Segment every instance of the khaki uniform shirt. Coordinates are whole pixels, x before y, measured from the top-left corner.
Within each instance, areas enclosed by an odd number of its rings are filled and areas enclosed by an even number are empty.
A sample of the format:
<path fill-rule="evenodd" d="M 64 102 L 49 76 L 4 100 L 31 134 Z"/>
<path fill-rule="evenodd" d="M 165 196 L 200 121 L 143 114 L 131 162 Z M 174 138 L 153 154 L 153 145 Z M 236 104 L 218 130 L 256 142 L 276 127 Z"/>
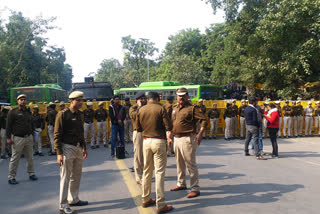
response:
<path fill-rule="evenodd" d="M 232 106 L 231 105 L 232 113 L 232 117 L 237 117 L 238 115 L 238 106 L 236 105 Z"/>
<path fill-rule="evenodd" d="M 36 114 L 33 113 L 32 116 L 33 125 L 35 129 L 37 128 L 41 128 L 43 130 L 45 126 L 45 124 L 44 119 L 42 115 L 38 113 Z"/>
<path fill-rule="evenodd" d="M 224 120 L 226 117 L 230 117 L 231 118 L 233 114 L 233 109 L 230 107 L 232 106 L 225 108 L 224 115 Z"/>
<path fill-rule="evenodd" d="M 86 109 L 83 111 L 84 117 L 84 122 L 87 123 L 93 123 L 94 117 L 94 113 L 95 113 L 93 109 Z"/>
<path fill-rule="evenodd" d="M 290 116 L 291 115 L 292 107 L 290 106 L 285 106 L 281 109 L 283 109 L 284 116 Z"/>
<path fill-rule="evenodd" d="M 95 117 L 98 122 L 106 121 L 106 120 L 108 116 L 108 114 L 106 109 L 99 109 L 95 111 Z"/>
<path fill-rule="evenodd" d="M 166 103 L 164 106 L 164 107 L 166 110 L 170 120 L 172 119 L 173 104 Z"/>
<path fill-rule="evenodd" d="M 240 117 L 245 117 L 245 113 L 244 115 L 245 108 L 248 106 L 240 106 L 238 113 Z"/>
<path fill-rule="evenodd" d="M 47 125 L 51 125 L 53 126 L 55 125 L 55 121 L 57 113 L 57 111 L 55 110 L 50 110 L 49 112 L 48 110 L 46 121 L 47 119 Z"/>
<path fill-rule="evenodd" d="M 165 139 L 166 135 L 166 131 L 171 131 L 172 129 L 172 125 L 170 121 L 169 117 L 164 107 L 159 104 L 152 103 L 148 103 L 148 104 L 140 108 L 137 117 L 137 125 L 138 131 L 142 131 L 142 133 L 143 137 L 152 138 L 156 138 Z"/>
<path fill-rule="evenodd" d="M 306 108 L 305 106 L 304 113 L 305 111 L 305 116 L 307 116 L 311 117 L 313 113 L 314 110 L 311 106 L 311 109 L 308 105 Z"/>
<path fill-rule="evenodd" d="M 299 105 L 297 105 L 297 116 L 303 116 L 303 106 Z"/>
<path fill-rule="evenodd" d="M 173 128 L 173 134 L 182 134 L 193 133 L 197 130 L 195 129 L 197 121 L 199 121 L 201 125 L 201 127 L 206 127 L 207 124 L 206 119 L 204 115 L 201 111 L 199 107 L 195 106 L 192 104 L 187 102 L 182 106 L 180 108 L 179 104 L 175 104 L 173 108 L 172 116 Z"/>
<path fill-rule="evenodd" d="M 208 112 L 208 116 L 210 119 L 219 118 L 220 116 L 220 111 L 217 109 L 210 109 Z"/>
<path fill-rule="evenodd" d="M 76 146 L 79 144 L 82 148 L 86 149 L 86 146 L 84 136 L 84 118 L 83 114 L 80 110 L 76 112 L 68 108 L 66 108 L 58 113 L 55 123 L 54 134 L 54 147 L 58 155 L 64 154 L 63 153 L 63 149 L 62 151 L 63 144 L 67 144 L 71 145 Z"/>
<path fill-rule="evenodd" d="M 130 104 L 126 105 L 125 103 L 123 106 L 125 111 L 125 115 L 126 119 L 130 119 L 129 113 L 129 109 L 130 109 L 132 105 Z"/>
<path fill-rule="evenodd" d="M 138 108 L 138 105 L 137 104 L 133 106 L 129 109 L 129 115 L 132 121 L 132 124 L 133 130 L 137 131 L 136 130 L 138 129 L 137 124 L 137 118 L 138 110 L 137 112 Z"/>
<path fill-rule="evenodd" d="M 26 135 L 29 135 L 33 133 L 34 129 L 32 121 L 32 114 L 30 110 L 26 108 L 25 110 L 24 110 L 19 107 L 17 107 L 13 109 L 8 113 L 6 128 L 6 132 L 7 138 L 11 138 L 11 134 L 12 135 L 23 137 Z"/>

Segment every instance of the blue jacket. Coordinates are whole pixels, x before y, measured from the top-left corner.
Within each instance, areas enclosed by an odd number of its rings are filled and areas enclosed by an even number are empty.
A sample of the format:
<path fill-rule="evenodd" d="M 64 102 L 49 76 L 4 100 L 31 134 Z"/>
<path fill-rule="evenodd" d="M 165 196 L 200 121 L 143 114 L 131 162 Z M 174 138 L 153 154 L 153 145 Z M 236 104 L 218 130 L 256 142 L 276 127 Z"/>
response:
<path fill-rule="evenodd" d="M 258 114 L 257 109 L 249 105 L 246 109 L 245 107 L 244 115 L 245 114 L 246 125 L 251 125 L 259 127 L 260 124 L 259 123 Z"/>

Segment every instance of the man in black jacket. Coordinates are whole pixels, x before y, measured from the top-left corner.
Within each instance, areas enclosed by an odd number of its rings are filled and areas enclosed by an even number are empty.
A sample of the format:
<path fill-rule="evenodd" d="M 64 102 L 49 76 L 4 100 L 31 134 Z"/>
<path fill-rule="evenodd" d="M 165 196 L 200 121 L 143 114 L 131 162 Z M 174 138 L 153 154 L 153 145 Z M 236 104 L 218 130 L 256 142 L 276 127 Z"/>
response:
<path fill-rule="evenodd" d="M 257 160 L 266 160 L 261 155 L 259 151 L 258 143 L 259 129 L 261 121 L 260 120 L 258 111 L 255 106 L 256 104 L 256 98 L 250 98 L 249 101 L 249 105 L 244 111 L 246 123 L 246 131 L 245 150 L 245 155 L 250 156 L 248 147 L 250 142 L 251 138 L 253 138 L 255 153 Z"/>
<path fill-rule="evenodd" d="M 119 133 L 120 143 L 123 147 L 124 145 L 124 122 L 123 124 L 126 115 L 125 114 L 125 110 L 121 104 L 120 106 L 120 101 L 119 96 L 115 95 L 113 99 L 114 100 L 114 104 L 109 106 L 109 114 L 111 121 L 112 126 L 111 129 L 112 134 L 111 145 L 111 156 L 114 157 L 114 153 L 115 147 L 117 144 L 118 137 L 118 133 Z"/>

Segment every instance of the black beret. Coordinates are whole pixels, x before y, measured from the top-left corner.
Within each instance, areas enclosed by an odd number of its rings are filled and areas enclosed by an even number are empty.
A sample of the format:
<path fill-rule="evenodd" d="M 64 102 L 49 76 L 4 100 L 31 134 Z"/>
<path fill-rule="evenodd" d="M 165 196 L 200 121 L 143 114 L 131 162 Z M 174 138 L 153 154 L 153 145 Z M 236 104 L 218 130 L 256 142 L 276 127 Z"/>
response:
<path fill-rule="evenodd" d="M 136 95 L 136 99 L 140 99 L 141 97 L 145 97 L 145 93 L 143 92 L 138 92 Z"/>

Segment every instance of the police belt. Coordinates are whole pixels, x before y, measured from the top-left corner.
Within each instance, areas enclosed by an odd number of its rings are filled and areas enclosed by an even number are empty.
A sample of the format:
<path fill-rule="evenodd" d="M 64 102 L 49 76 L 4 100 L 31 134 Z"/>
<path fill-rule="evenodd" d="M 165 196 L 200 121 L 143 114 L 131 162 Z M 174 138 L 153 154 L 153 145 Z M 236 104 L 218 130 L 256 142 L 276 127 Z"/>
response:
<path fill-rule="evenodd" d="M 17 134 L 14 134 L 14 136 L 24 138 L 24 137 L 28 137 L 32 134 L 21 135 Z"/>
<path fill-rule="evenodd" d="M 85 122 L 85 123 L 89 124 L 93 123 L 93 121 L 91 122 L 87 122 L 89 121 Z"/>
<path fill-rule="evenodd" d="M 307 117 L 312 117 L 312 115 L 304 115 Z"/>
<path fill-rule="evenodd" d="M 154 139 L 165 139 L 165 137 L 144 137 L 144 140 L 149 139 L 147 138 Z"/>
<path fill-rule="evenodd" d="M 174 137 L 179 138 L 189 136 L 190 136 L 194 133 L 184 133 L 182 134 L 175 134 Z"/>

